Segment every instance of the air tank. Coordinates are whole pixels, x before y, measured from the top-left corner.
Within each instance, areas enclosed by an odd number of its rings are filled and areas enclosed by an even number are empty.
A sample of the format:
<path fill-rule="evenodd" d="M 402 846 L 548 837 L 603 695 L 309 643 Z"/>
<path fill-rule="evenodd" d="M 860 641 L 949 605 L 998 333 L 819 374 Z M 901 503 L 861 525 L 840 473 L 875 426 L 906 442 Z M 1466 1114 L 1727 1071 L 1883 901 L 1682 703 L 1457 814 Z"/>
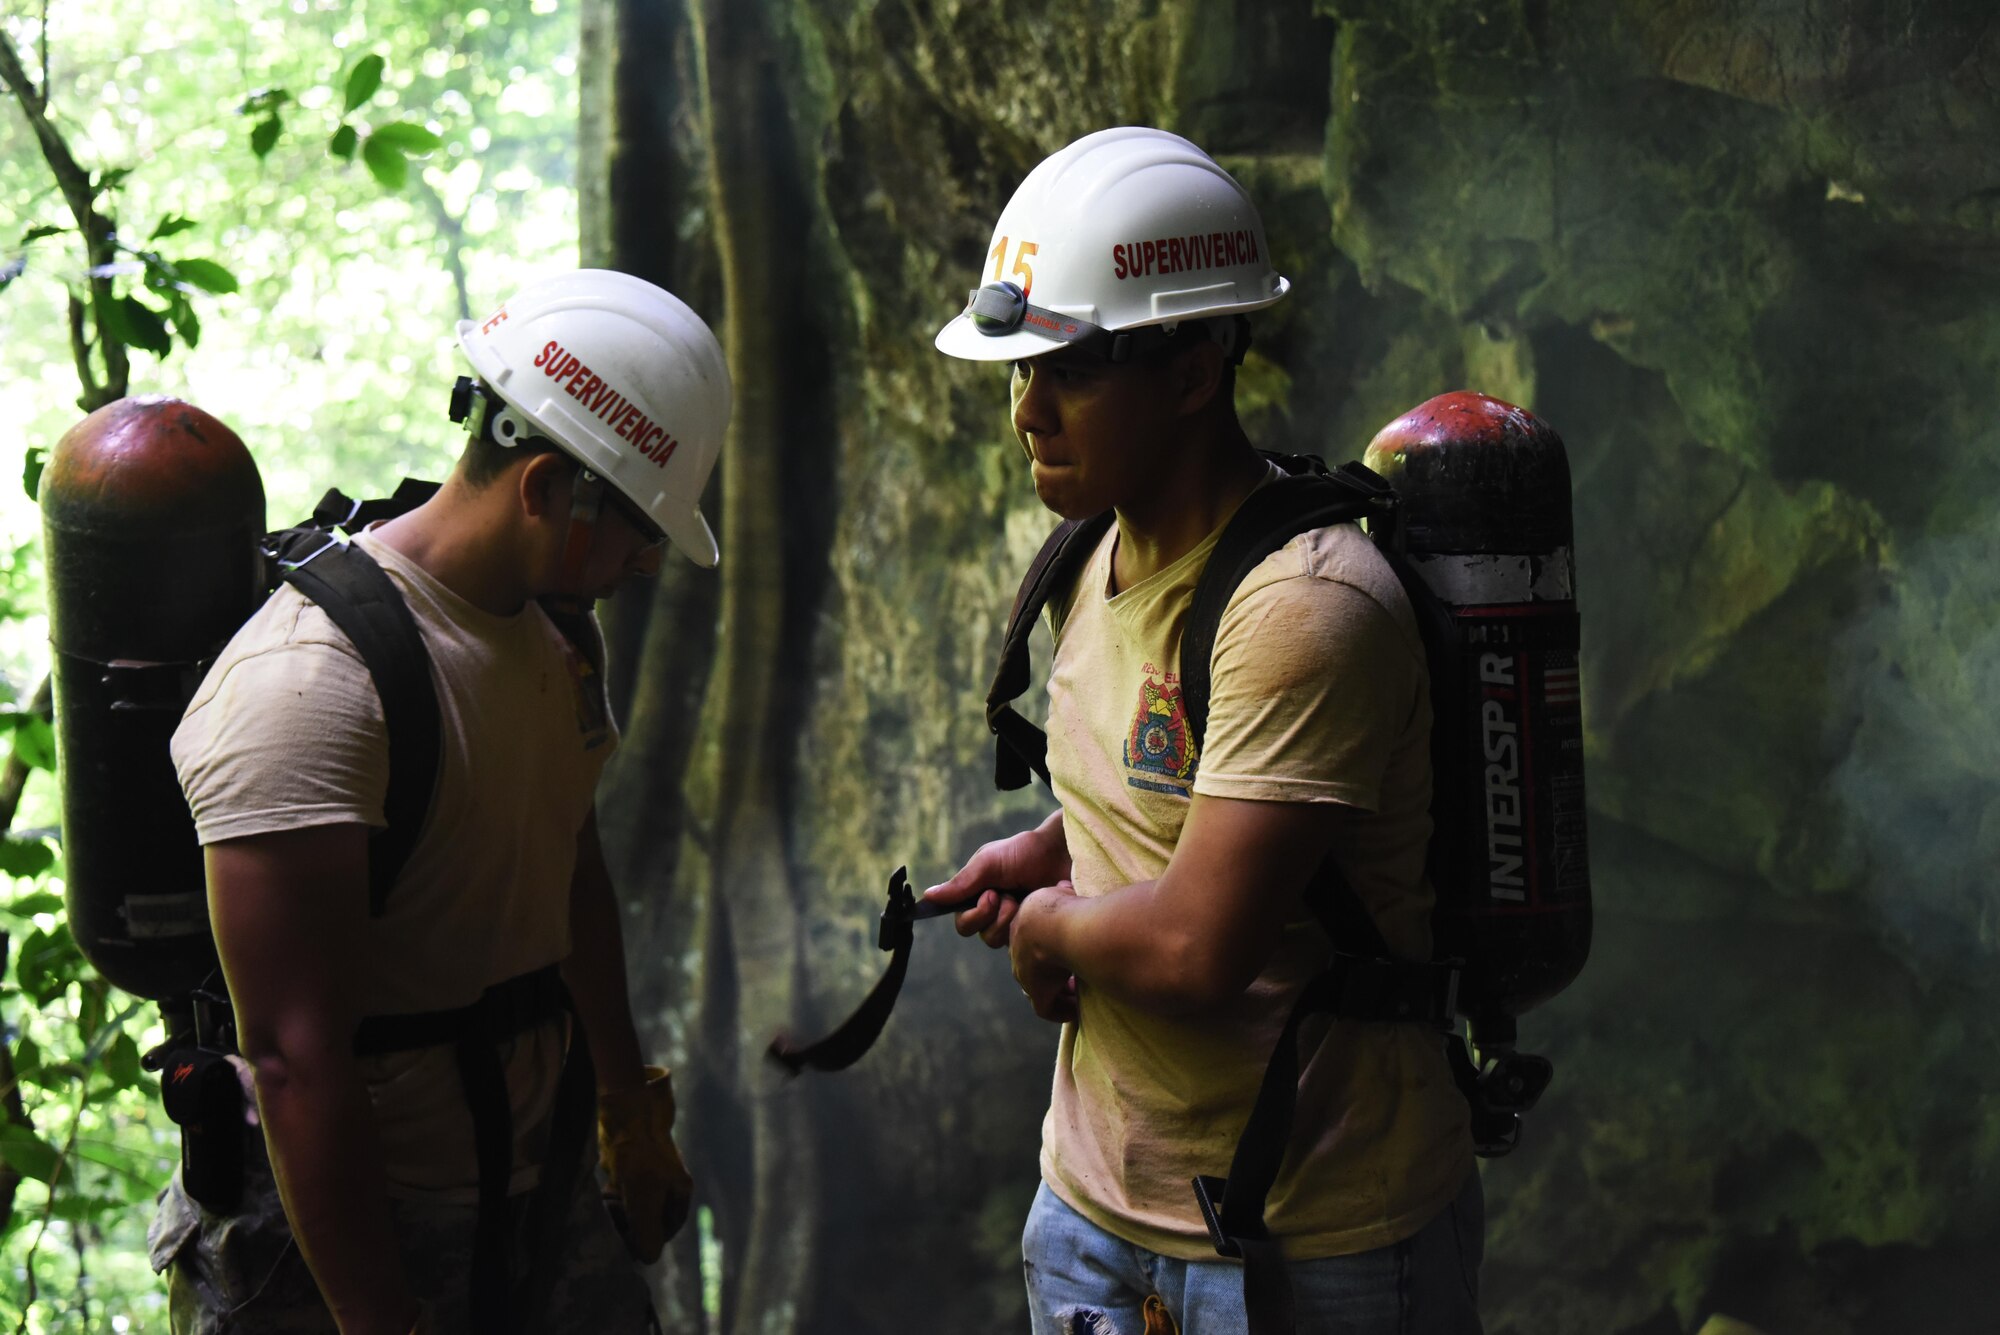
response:
<path fill-rule="evenodd" d="M 1396 516 L 1375 538 L 1407 564 L 1447 608 L 1449 624 L 1428 630 L 1446 642 L 1433 648 L 1434 814 L 1439 830 L 1463 833 L 1434 841 L 1431 874 L 1438 898 L 1434 921 L 1437 954 L 1467 960 L 1458 1003 L 1481 1047 L 1511 1048 L 1517 1016 L 1555 995 L 1579 974 L 1589 952 L 1592 918 L 1585 821 L 1583 743 L 1569 470 L 1560 436 L 1530 412 L 1481 394 L 1461 391 L 1434 397 L 1382 428 L 1363 461 L 1392 484 L 1400 498 Z"/>
<path fill-rule="evenodd" d="M 214 417 L 179 399 L 151 396 L 121 399 L 90 414 L 62 437 L 48 460 L 40 485 L 54 661 L 55 722 L 62 767 L 62 825 L 69 925 L 85 957 L 112 983 L 139 996 L 168 1000 L 199 986 L 216 965 L 207 916 L 201 851 L 169 756 L 169 740 L 209 661 L 262 601 L 264 588 L 258 540 L 265 530 L 263 487 L 253 460 L 238 436 Z"/>

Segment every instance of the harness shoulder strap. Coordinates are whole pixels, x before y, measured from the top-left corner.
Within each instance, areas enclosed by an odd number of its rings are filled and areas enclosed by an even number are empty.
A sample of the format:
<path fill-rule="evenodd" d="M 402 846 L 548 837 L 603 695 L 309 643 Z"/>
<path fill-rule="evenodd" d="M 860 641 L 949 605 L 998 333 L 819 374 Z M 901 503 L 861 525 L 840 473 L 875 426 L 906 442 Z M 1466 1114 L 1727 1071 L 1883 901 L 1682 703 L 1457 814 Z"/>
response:
<path fill-rule="evenodd" d="M 1380 477 L 1357 462 L 1329 474 L 1319 460 L 1310 457 L 1266 455 L 1289 474 L 1255 491 L 1241 506 L 1222 532 L 1197 584 L 1183 633 L 1180 652 L 1182 703 L 1198 754 L 1204 732 L 1212 689 L 1211 660 L 1222 617 L 1243 580 L 1263 560 L 1298 535 L 1314 529 L 1387 512 L 1394 506 L 1394 493 Z"/>
<path fill-rule="evenodd" d="M 987 726 L 996 736 L 995 785 L 1005 791 L 1027 786 L 1031 772 L 1048 785 L 1046 734 L 1015 711 L 1010 703 L 1027 691 L 1031 680 L 1029 641 L 1038 618 L 1051 600 L 1072 587 L 1114 518 L 1111 510 L 1082 521 L 1065 521 L 1052 532 L 1030 566 L 1017 593 L 1007 625 L 998 666 L 986 698 Z"/>
<path fill-rule="evenodd" d="M 440 763 L 442 724 L 428 652 L 404 598 L 379 564 L 358 547 L 316 527 L 308 526 L 278 534 L 272 548 L 279 578 L 316 603 L 351 640 L 373 678 L 383 708 L 389 751 L 389 775 L 384 807 L 387 827 L 370 837 L 370 915 L 381 916 L 393 884 L 407 862 L 429 814 Z"/>
<path fill-rule="evenodd" d="M 1278 1245 L 1265 1228 L 1263 1208 L 1285 1157 L 1294 1113 L 1301 1025 L 1310 1014 L 1328 1014 L 1369 1022 L 1421 1021 L 1440 1028 L 1449 1026 L 1455 1006 L 1456 966 L 1396 961 L 1365 907 L 1331 857 L 1321 865 L 1305 897 L 1338 949 L 1328 968 L 1308 983 L 1287 1019 L 1225 1178 L 1197 1177 L 1192 1185 L 1217 1253 L 1243 1261 L 1246 1314 L 1251 1335 L 1288 1335 L 1296 1328 L 1291 1288 Z M 1194 593 L 1180 648 L 1181 702 L 1199 753 L 1212 696 L 1212 656 L 1223 615 L 1242 582 L 1257 565 L 1299 534 L 1327 525 L 1392 514 L 1396 497 L 1386 481 L 1356 462 L 1330 473 L 1315 459 L 1272 457 L 1288 475 L 1265 486 L 1248 498 L 1220 536 Z"/>

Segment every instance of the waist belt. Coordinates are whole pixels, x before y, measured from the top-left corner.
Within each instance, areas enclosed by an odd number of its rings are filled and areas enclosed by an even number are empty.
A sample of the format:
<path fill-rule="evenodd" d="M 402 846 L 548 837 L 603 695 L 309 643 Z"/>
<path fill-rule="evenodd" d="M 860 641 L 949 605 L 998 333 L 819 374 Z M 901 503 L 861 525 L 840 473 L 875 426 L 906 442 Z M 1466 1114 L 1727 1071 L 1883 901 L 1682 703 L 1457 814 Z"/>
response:
<path fill-rule="evenodd" d="M 506 1202 L 512 1167 L 514 1127 L 499 1044 L 570 1011 L 569 995 L 554 964 L 489 986 L 474 1003 L 454 1009 L 367 1017 L 358 1025 L 353 1043 L 356 1056 L 371 1056 L 435 1046 L 451 1046 L 472 1122 L 478 1177 L 478 1208 L 470 1277 L 471 1326 L 480 1332 L 533 1331 L 548 1294 L 559 1249 L 555 1246 L 594 1111 L 595 1074 L 580 1026 L 573 1026 L 557 1091 L 540 1185 L 530 1206 L 528 1268 L 520 1294 L 512 1291 Z"/>
<path fill-rule="evenodd" d="M 358 1024 L 352 1048 L 357 1056 L 371 1056 L 432 1046 L 452 1045 L 472 1036 L 493 1045 L 565 1013 L 568 1007 L 567 991 L 554 964 L 488 986 L 474 1003 L 453 1009 L 366 1017 Z"/>

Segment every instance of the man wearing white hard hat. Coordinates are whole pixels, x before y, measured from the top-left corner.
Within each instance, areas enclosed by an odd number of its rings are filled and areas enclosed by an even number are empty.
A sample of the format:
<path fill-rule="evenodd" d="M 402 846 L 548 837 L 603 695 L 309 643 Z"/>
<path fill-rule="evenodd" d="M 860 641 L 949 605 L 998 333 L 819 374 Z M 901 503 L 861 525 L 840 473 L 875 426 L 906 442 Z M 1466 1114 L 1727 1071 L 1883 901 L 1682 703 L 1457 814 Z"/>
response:
<path fill-rule="evenodd" d="M 1234 1236 L 1204 1215 L 1226 1207 L 1189 1186 L 1225 1175 L 1294 1002 L 1336 947 L 1304 901 L 1323 863 L 1337 864 L 1389 952 L 1408 961 L 1430 958 L 1428 690 L 1419 631 L 1395 575 L 1355 524 L 1333 524 L 1293 538 L 1240 580 L 1215 633 L 1205 731 L 1190 727 L 1179 674 L 1181 633 L 1203 568 L 1232 514 L 1280 473 L 1238 424 L 1232 396 L 1253 313 L 1286 296 L 1258 213 L 1242 186 L 1192 142 L 1155 129 L 1119 128 L 1086 136 L 1037 165 L 1002 211 L 965 310 L 937 334 L 938 350 L 965 360 L 1012 363 L 1012 422 L 1042 504 L 1068 522 L 1110 516 L 1077 554 L 1075 582 L 1047 597 L 1053 634 L 1045 770 L 1059 807 L 1035 828 L 982 847 L 927 899 L 961 905 L 958 929 L 1010 950 L 1016 978 L 1038 1015 L 1063 1025 L 1041 1155 L 1042 1184 L 1023 1234 L 1025 1272 L 1035 1335 L 1212 1335 L 1269 1330 L 1469 1334 L 1480 1329 L 1475 1299 L 1483 1213 L 1466 1112 L 1433 1025 L 1319 1020 L 1301 1042 L 1295 1110 L 1261 1224 Z"/>
<path fill-rule="evenodd" d="M 390 745 L 376 679 L 322 607 L 284 585 L 229 643 L 188 707 L 172 750 L 207 856 L 211 913 L 242 1054 L 252 1075 L 269 1161 L 250 1164 L 243 1208 L 219 1217 L 170 1186 L 153 1230 L 155 1265 L 171 1264 L 175 1331 L 504 1332 L 640 1333 L 658 1328 L 638 1261 L 652 1261 L 686 1216 L 693 1188 L 671 1136 L 675 1100 L 666 1071 L 644 1065 L 629 1006 L 618 909 L 597 837 L 593 790 L 618 734 L 603 686 L 602 643 L 588 605 L 628 578 L 654 575 L 666 543 L 705 568 L 720 554 L 698 504 L 727 428 L 731 386 L 719 344 L 703 321 L 671 294 L 627 274 L 585 270 L 532 283 L 458 337 L 476 378 L 461 378 L 451 408 L 470 436 L 455 470 L 429 501 L 352 539 L 394 583 L 428 651 L 443 736 L 431 805 L 408 859 L 371 913 L 368 832 L 383 826 Z M 609 1179 L 602 1194 L 592 1171 L 594 1142 Z"/>

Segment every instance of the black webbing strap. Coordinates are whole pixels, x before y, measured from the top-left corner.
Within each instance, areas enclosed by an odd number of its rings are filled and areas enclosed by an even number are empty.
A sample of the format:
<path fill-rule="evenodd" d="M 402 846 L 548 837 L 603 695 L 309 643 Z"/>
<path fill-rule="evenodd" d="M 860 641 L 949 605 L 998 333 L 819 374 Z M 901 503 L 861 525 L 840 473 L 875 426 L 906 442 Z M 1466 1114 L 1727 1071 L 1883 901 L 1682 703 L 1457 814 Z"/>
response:
<path fill-rule="evenodd" d="M 884 1027 L 905 979 L 913 944 L 915 912 L 914 897 L 908 886 L 907 869 L 900 866 L 888 881 L 888 899 L 878 928 L 878 947 L 892 953 L 891 964 L 860 1006 L 838 1027 L 819 1041 L 801 1045 L 781 1034 L 767 1047 L 767 1055 L 794 1076 L 806 1068 L 830 1073 L 850 1066 L 872 1046 Z"/>
<path fill-rule="evenodd" d="M 1030 640 L 1037 621 L 1050 598 L 1071 588 L 1115 516 L 1108 511 L 1083 521 L 1065 521 L 1053 531 L 1032 562 L 1020 586 L 1011 611 L 996 672 L 986 698 L 986 719 L 996 738 L 995 786 L 1008 791 L 1026 786 L 1032 775 L 1050 783 L 1046 763 L 1047 740 L 1045 733 L 1014 710 L 1011 702 L 1025 693 L 1031 683 Z"/>
<path fill-rule="evenodd" d="M 278 576 L 319 606 L 352 643 L 369 670 L 383 708 L 389 758 L 389 774 L 384 801 L 385 827 L 369 839 L 370 915 L 380 917 L 391 889 L 415 846 L 428 816 L 439 768 L 442 726 L 429 656 L 416 622 L 399 590 L 373 558 L 355 544 L 339 540 L 325 530 L 308 526 L 276 536 L 273 547 Z"/>
<path fill-rule="evenodd" d="M 1374 921 L 1332 857 L 1320 866 L 1304 897 L 1332 940 L 1344 949 L 1300 991 L 1272 1055 L 1225 1179 L 1200 1175 L 1192 1185 L 1217 1253 L 1243 1262 L 1246 1321 L 1250 1335 L 1291 1335 L 1297 1329 L 1293 1293 L 1280 1246 L 1269 1234 L 1264 1218 L 1267 1197 L 1282 1167 L 1292 1129 L 1300 1067 L 1298 1033 L 1307 1016 L 1322 1014 L 1362 1022 L 1419 1022 L 1447 1030 L 1455 1015 L 1457 966 L 1412 962 L 1394 958 Z M 1212 657 L 1222 618 L 1237 589 L 1255 567 L 1299 534 L 1337 523 L 1393 515 L 1396 495 L 1384 480 L 1357 462 L 1330 473 L 1316 458 L 1266 455 L 1288 474 L 1253 492 L 1226 527 L 1200 576 L 1183 632 L 1179 661 L 1183 705 L 1193 745 L 1199 755 L 1212 693 Z"/>
<path fill-rule="evenodd" d="M 556 965 L 550 965 L 488 987 L 476 1003 L 440 1011 L 366 1017 L 357 1028 L 353 1049 L 359 1057 L 433 1046 L 451 1046 L 473 1126 L 479 1195 L 469 1285 L 471 1328 L 481 1331 L 533 1330 L 520 1322 L 522 1311 L 512 1292 L 507 1199 L 512 1170 L 514 1127 L 500 1045 L 521 1032 L 564 1014 L 570 1003 Z M 589 1061 L 578 1027 L 572 1026 L 572 1043 L 558 1088 L 557 1113 L 562 1113 L 565 1089 L 576 1077 L 571 1067 Z M 561 1192 L 566 1204 L 575 1169 L 564 1182 L 545 1159 L 542 1186 L 532 1210 L 541 1211 L 540 1193 Z M 585 1072 L 587 1093 L 595 1078 Z M 558 1150 L 552 1133 L 550 1157 Z"/>
<path fill-rule="evenodd" d="M 1181 700 L 1198 754 L 1211 696 L 1212 653 L 1222 618 L 1237 588 L 1256 566 L 1300 533 L 1392 510 L 1395 494 L 1384 480 L 1357 462 L 1328 474 L 1319 460 L 1307 457 L 1266 455 L 1290 475 L 1266 484 L 1245 500 L 1217 540 L 1192 597 L 1180 647 Z"/>
<path fill-rule="evenodd" d="M 1198 1175 L 1191 1183 L 1212 1243 L 1220 1255 L 1243 1260 L 1247 1335 L 1292 1335 L 1296 1328 L 1292 1289 L 1279 1244 L 1269 1236 L 1264 1217 L 1267 1198 L 1284 1162 L 1292 1128 L 1300 1069 L 1299 1032 L 1307 1017 L 1318 1014 L 1374 1022 L 1422 1022 L 1444 1031 L 1455 1014 L 1458 969 L 1453 963 L 1423 964 L 1336 954 L 1332 966 L 1308 982 L 1295 1002 L 1271 1056 L 1250 1115 L 1239 1137 L 1226 1179 Z"/>
<path fill-rule="evenodd" d="M 397 517 L 428 501 L 440 490 L 440 484 L 418 479 L 406 478 L 401 480 L 392 497 L 355 501 L 337 489 L 330 489 L 315 508 L 311 523 L 322 529 L 340 528 L 349 533 L 358 532 L 372 523 Z"/>
<path fill-rule="evenodd" d="M 519 1296 L 515 1329 L 528 1335 L 547 1329 L 541 1318 L 551 1296 L 562 1258 L 562 1237 L 596 1120 L 596 1082 L 594 1066 L 581 1024 L 571 1024 L 569 1046 L 556 1093 L 547 1147 L 541 1161 L 541 1179 L 530 1205 L 526 1238 L 525 1271 Z"/>

